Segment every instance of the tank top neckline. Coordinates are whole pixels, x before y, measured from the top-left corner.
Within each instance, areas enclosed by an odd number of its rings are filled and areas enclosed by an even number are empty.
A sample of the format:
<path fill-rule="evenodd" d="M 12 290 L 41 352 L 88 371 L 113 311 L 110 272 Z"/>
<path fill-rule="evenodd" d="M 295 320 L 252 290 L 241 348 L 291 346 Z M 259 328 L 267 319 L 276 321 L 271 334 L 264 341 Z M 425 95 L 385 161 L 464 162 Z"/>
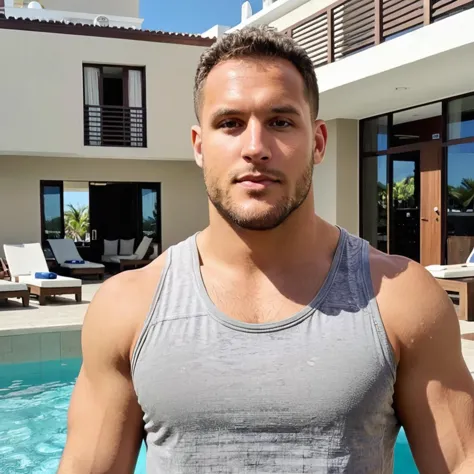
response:
<path fill-rule="evenodd" d="M 337 226 L 340 232 L 338 243 L 335 252 L 330 268 L 321 287 L 315 296 L 307 305 L 297 312 L 290 316 L 280 321 L 264 323 L 250 323 L 238 320 L 229 316 L 220 310 L 214 303 L 210 297 L 204 282 L 200 268 L 200 260 L 197 239 L 199 232 L 193 235 L 190 240 L 191 263 L 194 282 L 197 288 L 198 294 L 202 300 L 210 316 L 228 328 L 240 331 L 254 333 L 265 333 L 283 330 L 292 327 L 307 318 L 316 311 L 328 293 L 331 287 L 338 270 L 347 238 L 347 232 L 342 228 Z"/>

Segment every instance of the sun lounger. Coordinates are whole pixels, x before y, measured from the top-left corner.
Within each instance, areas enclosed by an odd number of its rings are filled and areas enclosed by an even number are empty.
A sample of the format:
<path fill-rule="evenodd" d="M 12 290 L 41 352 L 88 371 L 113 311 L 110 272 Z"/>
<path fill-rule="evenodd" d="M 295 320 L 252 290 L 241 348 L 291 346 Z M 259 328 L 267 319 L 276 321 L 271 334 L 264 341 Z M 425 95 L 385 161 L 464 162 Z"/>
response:
<path fill-rule="evenodd" d="M 104 276 L 105 268 L 103 264 L 86 261 L 84 261 L 80 255 L 74 242 L 70 239 L 47 239 L 56 260 L 60 267 L 67 270 L 72 276 L 87 275 L 97 275 L 101 280 Z"/>
<path fill-rule="evenodd" d="M 465 263 L 461 264 L 443 265 L 432 265 L 425 267 L 435 278 L 446 279 L 465 278 L 474 277 L 474 248 L 471 253 L 467 259 Z"/>
<path fill-rule="evenodd" d="M 47 296 L 52 296 L 68 294 L 74 294 L 77 302 L 80 302 L 82 298 L 82 282 L 80 279 L 61 276 L 57 275 L 55 279 L 43 278 L 41 276 L 50 274 L 48 266 L 42 249 L 39 243 L 30 243 L 32 244 L 8 245 L 4 245 L 4 251 L 8 263 L 11 276 L 16 282 L 25 284 L 28 288 L 30 293 L 38 296 L 40 305 L 44 304 Z"/>
<path fill-rule="evenodd" d="M 18 283 L 0 279 L 0 300 L 5 300 L 11 298 L 18 298 L 22 299 L 22 303 L 24 307 L 29 307 L 29 291 L 27 285 L 23 283 Z"/>
<path fill-rule="evenodd" d="M 146 264 L 151 262 L 148 260 L 143 260 L 149 248 L 152 241 L 152 238 L 144 236 L 142 240 L 137 248 L 133 254 L 125 255 L 102 255 L 102 262 L 107 263 L 113 263 L 120 264 L 122 269 L 127 266 L 137 266 L 140 264 Z"/>

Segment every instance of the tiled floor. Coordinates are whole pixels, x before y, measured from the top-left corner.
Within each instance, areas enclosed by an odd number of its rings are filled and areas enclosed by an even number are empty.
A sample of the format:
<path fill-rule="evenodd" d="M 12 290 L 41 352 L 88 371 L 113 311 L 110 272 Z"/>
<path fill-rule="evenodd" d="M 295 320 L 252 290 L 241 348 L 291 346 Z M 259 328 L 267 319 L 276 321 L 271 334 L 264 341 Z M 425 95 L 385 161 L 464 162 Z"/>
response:
<path fill-rule="evenodd" d="M 80 329 L 82 325 L 83 319 L 89 303 L 100 286 L 101 282 L 91 281 L 83 281 L 82 293 L 82 303 L 76 303 L 73 295 L 68 295 L 60 296 L 47 300 L 47 305 L 39 306 L 37 298 L 31 297 L 29 308 L 23 308 L 19 300 L 9 300 L 9 303 L 5 304 L 0 303 L 0 336 L 24 334 L 34 332 L 54 332 Z"/>
<path fill-rule="evenodd" d="M 47 305 L 39 306 L 36 299 L 32 298 L 30 308 L 24 308 L 14 300 L 6 305 L 0 303 L 0 337 L 36 333 L 62 333 L 70 331 L 79 331 L 82 325 L 83 319 L 89 303 L 100 286 L 101 282 L 91 282 L 83 281 L 83 299 L 81 303 L 76 303 L 73 296 L 58 297 L 48 301 Z M 461 334 L 473 334 L 473 340 L 462 339 L 462 348 L 465 359 L 470 370 L 474 375 L 474 322 L 460 321 Z M 46 347 L 45 341 L 41 339 L 39 344 Z M 63 333 L 61 341 L 65 337 Z"/>

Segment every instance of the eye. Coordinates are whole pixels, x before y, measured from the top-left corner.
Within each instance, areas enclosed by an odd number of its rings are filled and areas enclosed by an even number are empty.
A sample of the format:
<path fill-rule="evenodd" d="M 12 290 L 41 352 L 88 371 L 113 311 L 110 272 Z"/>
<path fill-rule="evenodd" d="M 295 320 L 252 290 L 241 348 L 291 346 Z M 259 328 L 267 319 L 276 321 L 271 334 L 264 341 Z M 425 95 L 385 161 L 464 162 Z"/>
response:
<path fill-rule="evenodd" d="M 239 123 L 235 120 L 228 119 L 230 120 L 226 120 L 220 123 L 219 128 L 223 128 L 230 129 L 235 128 L 239 126 Z"/>
<path fill-rule="evenodd" d="M 286 128 L 289 126 L 291 126 L 291 124 L 289 121 L 282 119 L 275 119 L 270 122 L 271 126 L 273 126 L 279 128 Z"/>

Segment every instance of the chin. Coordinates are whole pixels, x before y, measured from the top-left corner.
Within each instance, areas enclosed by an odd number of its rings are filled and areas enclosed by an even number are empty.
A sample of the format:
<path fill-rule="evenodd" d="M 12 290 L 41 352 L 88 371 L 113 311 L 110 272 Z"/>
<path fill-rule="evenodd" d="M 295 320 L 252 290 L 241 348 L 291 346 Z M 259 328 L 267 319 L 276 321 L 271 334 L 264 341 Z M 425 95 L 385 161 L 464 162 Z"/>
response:
<path fill-rule="evenodd" d="M 255 204 L 227 210 L 224 216 L 228 222 L 242 229 L 249 230 L 262 231 L 271 230 L 281 225 L 286 220 L 289 215 L 288 210 L 276 205 L 272 205 L 264 203 L 260 203 L 256 205 Z"/>

